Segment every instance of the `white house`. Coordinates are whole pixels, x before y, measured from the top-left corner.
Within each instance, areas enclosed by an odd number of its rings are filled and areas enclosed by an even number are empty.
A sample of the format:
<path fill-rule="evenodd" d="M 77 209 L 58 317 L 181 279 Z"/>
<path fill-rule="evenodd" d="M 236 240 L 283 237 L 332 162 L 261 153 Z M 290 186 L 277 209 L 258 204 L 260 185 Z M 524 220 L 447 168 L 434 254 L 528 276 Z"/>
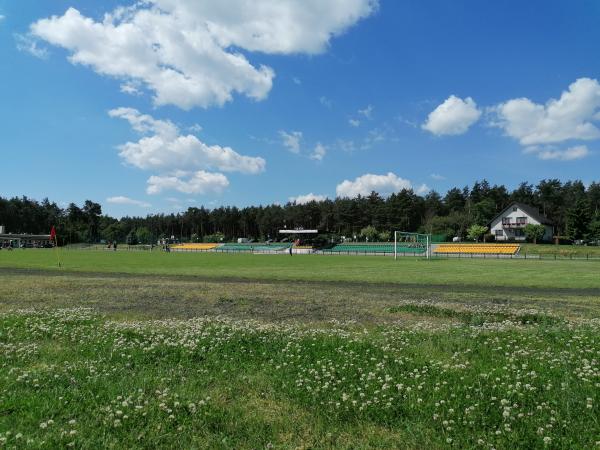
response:
<path fill-rule="evenodd" d="M 544 225 L 545 229 L 543 240 L 550 241 L 553 235 L 553 225 L 551 221 L 543 215 L 534 207 L 525 204 L 514 202 L 498 214 L 490 223 L 490 231 L 495 237 L 497 241 L 525 241 L 524 228 L 527 224 Z"/>

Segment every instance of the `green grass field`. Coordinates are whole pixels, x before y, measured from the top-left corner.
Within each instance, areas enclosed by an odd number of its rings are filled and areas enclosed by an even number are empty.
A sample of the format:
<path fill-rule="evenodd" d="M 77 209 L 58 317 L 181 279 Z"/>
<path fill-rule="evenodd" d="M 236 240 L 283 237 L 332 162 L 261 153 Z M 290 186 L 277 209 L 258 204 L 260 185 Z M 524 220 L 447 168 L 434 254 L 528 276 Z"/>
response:
<path fill-rule="evenodd" d="M 521 245 L 521 254 L 535 255 L 539 255 L 543 257 L 553 257 L 555 256 L 565 258 L 574 257 L 585 258 L 587 257 L 592 258 L 600 258 L 600 246 L 563 245 L 539 244 L 538 245 L 526 243 Z"/>
<path fill-rule="evenodd" d="M 579 449 L 600 448 L 600 261 L 446 260 L 392 259 L 383 257 L 236 255 L 74 251 L 61 253 L 63 268 L 57 269 L 54 251 L 26 250 L 0 253 L 0 448 L 80 448 L 357 449 L 370 448 Z"/>
<path fill-rule="evenodd" d="M 51 250 L 20 250 L 0 253 L 0 267 L 72 271 L 158 275 L 179 275 L 221 278 L 236 278 L 272 280 L 345 281 L 380 283 L 497 286 L 564 288 L 600 288 L 600 261 L 560 261 L 473 259 L 437 259 L 429 261 L 419 258 L 400 258 L 397 262 L 388 257 L 375 257 L 303 255 L 220 254 L 214 253 L 175 253 L 132 251 L 58 251 L 63 268 L 57 268 L 57 254 Z"/>

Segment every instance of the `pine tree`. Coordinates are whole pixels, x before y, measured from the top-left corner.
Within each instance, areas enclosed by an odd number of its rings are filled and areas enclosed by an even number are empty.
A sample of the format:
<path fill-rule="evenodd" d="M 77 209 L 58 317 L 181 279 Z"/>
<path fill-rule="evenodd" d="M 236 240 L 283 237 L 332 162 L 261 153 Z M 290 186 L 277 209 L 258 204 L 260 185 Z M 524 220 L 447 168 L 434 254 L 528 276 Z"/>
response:
<path fill-rule="evenodd" d="M 566 223 L 567 236 L 571 239 L 576 240 L 587 239 L 589 232 L 589 226 L 591 218 L 591 213 L 589 204 L 586 199 L 581 198 L 576 201 L 574 206 L 567 211 Z"/>

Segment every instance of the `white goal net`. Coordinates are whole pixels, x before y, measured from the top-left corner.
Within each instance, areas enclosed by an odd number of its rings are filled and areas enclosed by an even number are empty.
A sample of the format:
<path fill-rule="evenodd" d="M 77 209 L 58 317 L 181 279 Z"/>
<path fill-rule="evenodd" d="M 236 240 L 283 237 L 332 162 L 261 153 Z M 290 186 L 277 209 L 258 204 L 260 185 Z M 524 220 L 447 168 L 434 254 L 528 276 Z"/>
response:
<path fill-rule="evenodd" d="M 417 255 L 421 254 L 428 259 L 431 257 L 431 235 L 417 233 L 398 231 L 394 231 L 394 258 L 397 260 L 398 256 L 409 255 Z"/>

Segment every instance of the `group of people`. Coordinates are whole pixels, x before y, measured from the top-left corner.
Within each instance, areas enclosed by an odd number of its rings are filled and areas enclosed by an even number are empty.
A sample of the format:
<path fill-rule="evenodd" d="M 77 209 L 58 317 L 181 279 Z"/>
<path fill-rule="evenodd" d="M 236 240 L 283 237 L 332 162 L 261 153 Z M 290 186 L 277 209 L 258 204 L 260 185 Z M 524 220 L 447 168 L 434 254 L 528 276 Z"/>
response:
<path fill-rule="evenodd" d="M 110 250 L 112 247 L 113 251 L 117 251 L 117 247 L 118 245 L 116 241 L 112 242 L 113 241 L 108 241 L 107 245 L 107 249 Z"/>

